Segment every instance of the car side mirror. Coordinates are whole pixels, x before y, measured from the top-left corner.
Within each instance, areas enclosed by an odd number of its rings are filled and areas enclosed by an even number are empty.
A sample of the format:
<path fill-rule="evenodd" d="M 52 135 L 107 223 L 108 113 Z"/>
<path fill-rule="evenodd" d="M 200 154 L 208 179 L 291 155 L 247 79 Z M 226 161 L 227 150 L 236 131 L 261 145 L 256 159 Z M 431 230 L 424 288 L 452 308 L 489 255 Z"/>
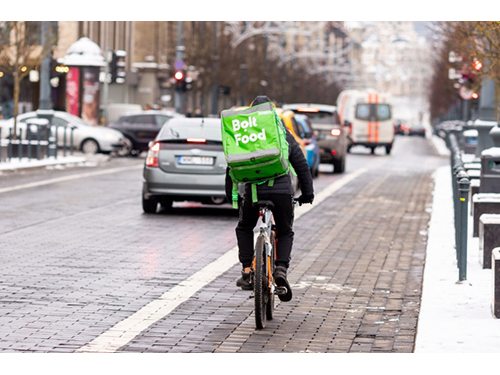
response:
<path fill-rule="evenodd" d="M 154 141 L 150 141 L 148 144 L 148 148 L 150 148 L 154 145 Z"/>
<path fill-rule="evenodd" d="M 351 127 L 351 125 L 352 125 L 350 121 L 345 120 L 344 123 L 344 127 Z"/>

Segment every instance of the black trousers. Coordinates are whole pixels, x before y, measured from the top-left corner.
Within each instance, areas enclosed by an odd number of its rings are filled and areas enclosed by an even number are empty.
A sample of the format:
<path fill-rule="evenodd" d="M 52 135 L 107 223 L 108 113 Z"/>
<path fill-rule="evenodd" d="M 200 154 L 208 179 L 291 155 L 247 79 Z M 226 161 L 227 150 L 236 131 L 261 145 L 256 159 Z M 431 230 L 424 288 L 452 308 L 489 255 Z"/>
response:
<path fill-rule="evenodd" d="M 294 196 L 286 194 L 268 194 L 258 193 L 258 200 L 270 200 L 274 203 L 273 214 L 276 227 L 276 235 L 277 239 L 276 252 L 277 258 L 275 262 L 276 266 L 283 266 L 288 269 L 291 258 L 291 253 L 294 235 L 293 229 L 294 209 L 292 200 Z M 239 259 L 243 267 L 250 267 L 252 263 L 254 250 L 254 229 L 257 223 L 259 216 L 259 208 L 253 206 L 251 196 L 245 195 L 239 209 L 239 221 L 236 229 L 236 233 L 239 251 Z"/>

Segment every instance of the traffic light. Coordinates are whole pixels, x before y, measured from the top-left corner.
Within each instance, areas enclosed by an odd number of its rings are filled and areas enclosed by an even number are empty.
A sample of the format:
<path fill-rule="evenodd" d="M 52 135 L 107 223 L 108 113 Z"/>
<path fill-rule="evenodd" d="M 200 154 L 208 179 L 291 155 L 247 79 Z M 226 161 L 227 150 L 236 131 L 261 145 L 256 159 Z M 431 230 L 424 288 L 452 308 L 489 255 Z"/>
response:
<path fill-rule="evenodd" d="M 175 78 L 177 83 L 183 82 L 182 81 L 184 78 L 184 73 L 181 71 L 176 71 L 174 75 L 174 79 Z"/>
<path fill-rule="evenodd" d="M 186 84 L 185 75 L 183 71 L 181 70 L 179 70 L 175 72 L 174 76 L 176 83 L 176 90 L 179 91 L 185 91 L 186 89 Z"/>
<path fill-rule="evenodd" d="M 474 69 L 474 70 L 479 71 L 482 69 L 483 65 L 480 60 L 479 60 L 475 58 L 472 64 Z"/>
<path fill-rule="evenodd" d="M 126 65 L 125 59 L 126 57 L 126 51 L 122 50 L 116 50 L 112 52 L 112 57 L 110 65 L 111 83 L 116 83 L 123 84 L 125 81 L 126 73 L 125 69 Z"/>

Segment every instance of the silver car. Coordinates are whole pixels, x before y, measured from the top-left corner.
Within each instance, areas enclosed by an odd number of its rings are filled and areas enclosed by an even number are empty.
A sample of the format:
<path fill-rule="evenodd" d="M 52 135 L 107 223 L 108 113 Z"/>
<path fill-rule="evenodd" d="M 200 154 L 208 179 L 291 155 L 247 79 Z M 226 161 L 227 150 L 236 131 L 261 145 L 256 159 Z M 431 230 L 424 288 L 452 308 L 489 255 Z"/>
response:
<path fill-rule="evenodd" d="M 165 208 L 171 207 L 174 201 L 193 201 L 208 204 L 220 204 L 227 202 L 225 192 L 225 175 L 227 166 L 224 155 L 221 137 L 221 120 L 214 118 L 173 118 L 164 125 L 151 145 L 146 158 L 143 174 L 143 184 L 142 201 L 144 213 L 155 213 L 159 204 Z"/>
<path fill-rule="evenodd" d="M 32 112 L 28 112 L 17 116 L 17 130 L 22 132 L 22 138 L 26 140 L 26 132 L 27 126 L 26 122 L 30 119 L 41 118 L 47 118 L 52 125 L 52 129 L 54 136 L 57 128 L 57 143 L 59 147 L 64 147 L 66 137 L 66 146 L 70 148 L 71 134 L 71 129 L 73 129 L 73 145 L 76 150 L 80 150 L 85 153 L 94 154 L 99 152 L 104 153 L 109 153 L 113 151 L 119 151 L 124 147 L 125 139 L 122 133 L 116 130 L 100 126 L 91 126 L 78 117 L 63 111 L 43 110 Z M 14 123 L 13 118 L 0 122 L 2 130 L 1 135 L 3 139 L 9 137 L 9 129 L 13 128 Z"/>

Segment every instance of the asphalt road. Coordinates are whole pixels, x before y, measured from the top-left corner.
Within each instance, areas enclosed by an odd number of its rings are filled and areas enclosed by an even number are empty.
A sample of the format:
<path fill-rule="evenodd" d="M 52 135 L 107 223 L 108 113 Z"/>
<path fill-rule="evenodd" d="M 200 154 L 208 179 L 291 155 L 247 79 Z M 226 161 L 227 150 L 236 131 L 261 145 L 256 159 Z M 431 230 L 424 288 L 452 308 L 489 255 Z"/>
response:
<path fill-rule="evenodd" d="M 290 277 L 294 290 L 294 299 L 288 304 L 277 301 L 276 316 L 264 330 L 257 331 L 253 321 L 251 292 L 243 292 L 234 285 L 240 271 L 236 255 L 235 228 L 238 213 L 228 205 L 214 206 L 187 203 L 175 204 L 172 213 L 143 214 L 141 205 L 142 169 L 144 158 L 116 158 L 97 157 L 85 164 L 71 167 L 2 174 L 0 178 L 0 352 L 193 352 L 411 352 L 413 348 L 425 251 L 426 231 L 432 194 L 432 171 L 449 161 L 437 155 L 428 139 L 398 136 L 391 156 L 380 149 L 373 155 L 363 148 L 354 148 L 348 156 L 345 174 L 333 174 L 331 165 L 322 165 L 320 176 L 313 182 L 318 200 L 296 219 L 294 249 Z"/>

